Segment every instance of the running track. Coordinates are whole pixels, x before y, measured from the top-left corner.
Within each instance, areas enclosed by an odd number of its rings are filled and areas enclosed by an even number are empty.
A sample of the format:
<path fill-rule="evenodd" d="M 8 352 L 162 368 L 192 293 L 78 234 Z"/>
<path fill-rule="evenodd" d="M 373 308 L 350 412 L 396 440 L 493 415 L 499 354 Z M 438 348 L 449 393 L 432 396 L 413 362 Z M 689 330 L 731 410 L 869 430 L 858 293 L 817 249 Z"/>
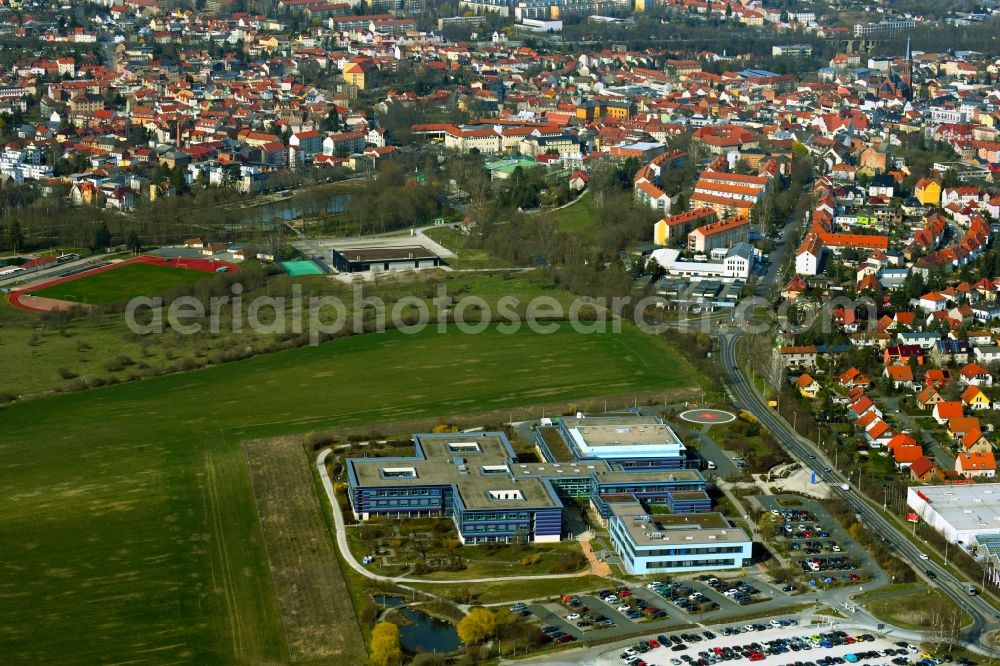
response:
<path fill-rule="evenodd" d="M 30 311 L 41 312 L 47 311 L 63 305 L 67 307 L 79 304 L 66 301 L 33 297 L 39 302 L 33 306 L 22 302 L 23 297 L 32 295 L 32 292 L 115 269 L 130 264 L 146 264 L 167 266 L 213 273 L 220 267 L 224 266 L 228 268 L 229 272 L 235 272 L 239 270 L 237 265 L 229 262 L 200 258 L 172 258 L 168 261 L 160 257 L 143 255 L 120 262 L 109 264 L 72 275 L 55 279 L 10 292 L 9 297 L 9 302 L 16 307 Z"/>

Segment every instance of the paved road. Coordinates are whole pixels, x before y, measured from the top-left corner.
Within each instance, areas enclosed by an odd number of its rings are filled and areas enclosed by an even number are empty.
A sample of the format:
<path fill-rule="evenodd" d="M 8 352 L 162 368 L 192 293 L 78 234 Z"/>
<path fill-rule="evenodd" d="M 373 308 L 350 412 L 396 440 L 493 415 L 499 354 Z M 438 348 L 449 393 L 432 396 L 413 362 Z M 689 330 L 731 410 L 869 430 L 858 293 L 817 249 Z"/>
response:
<path fill-rule="evenodd" d="M 980 596 L 969 597 L 963 589 L 965 582 L 979 583 L 958 577 L 953 569 L 944 567 L 931 560 L 922 560 L 920 556 L 922 552 L 886 517 L 881 509 L 857 493 L 853 485 L 844 490 L 840 487 L 848 481 L 834 471 L 821 474 L 840 498 L 844 499 L 870 529 L 874 529 L 887 536 L 896 550 L 896 554 L 930 584 L 939 588 L 950 597 L 974 619 L 963 631 L 963 639 L 970 643 L 989 647 L 984 642 L 984 634 L 1000 627 L 1000 612 Z M 726 330 L 720 334 L 721 359 L 725 381 L 736 398 L 770 430 L 790 455 L 807 465 L 816 459 L 828 465 L 821 451 L 811 442 L 799 436 L 784 419 L 768 407 L 756 388 L 747 383 L 738 367 L 736 347 L 741 335 L 738 331 Z M 925 577 L 924 570 L 930 570 L 938 577 L 932 581 Z"/>
<path fill-rule="evenodd" d="M 28 273 L 19 273 L 7 278 L 0 278 L 0 286 L 11 286 L 18 282 L 17 288 L 22 288 L 38 282 L 50 279 L 65 271 L 80 271 L 91 266 L 105 263 L 110 255 L 101 253 L 77 260 L 55 265 L 51 267 Z"/>

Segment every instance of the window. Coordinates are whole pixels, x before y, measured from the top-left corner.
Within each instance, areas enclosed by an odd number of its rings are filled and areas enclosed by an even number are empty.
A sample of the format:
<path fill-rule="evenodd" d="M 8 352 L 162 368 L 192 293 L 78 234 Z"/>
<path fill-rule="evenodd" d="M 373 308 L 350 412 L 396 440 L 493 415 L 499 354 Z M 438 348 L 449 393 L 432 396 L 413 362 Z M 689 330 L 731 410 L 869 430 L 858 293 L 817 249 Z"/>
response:
<path fill-rule="evenodd" d="M 491 499 L 497 501 L 523 500 L 524 498 L 522 492 L 516 489 L 510 489 L 508 490 L 492 490 L 488 491 Z"/>
<path fill-rule="evenodd" d="M 381 470 L 381 474 L 383 478 L 417 478 L 417 473 L 415 467 L 383 467 Z"/>
<path fill-rule="evenodd" d="M 481 450 L 478 443 L 474 442 L 449 442 L 447 446 L 450 452 L 457 453 L 479 453 Z"/>

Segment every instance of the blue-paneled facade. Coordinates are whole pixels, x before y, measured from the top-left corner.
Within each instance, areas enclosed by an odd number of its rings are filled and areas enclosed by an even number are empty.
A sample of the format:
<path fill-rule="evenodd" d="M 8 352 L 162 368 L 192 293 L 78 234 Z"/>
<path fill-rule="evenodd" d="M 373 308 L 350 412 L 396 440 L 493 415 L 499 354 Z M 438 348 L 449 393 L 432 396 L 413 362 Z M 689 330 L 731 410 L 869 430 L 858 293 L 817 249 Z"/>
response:
<path fill-rule="evenodd" d="M 563 507 L 587 499 L 605 522 L 613 516 L 613 506 L 621 502 L 666 505 L 673 513 L 701 513 L 711 509 L 704 479 L 697 470 L 638 467 L 614 464 L 600 459 L 558 463 L 550 459 L 536 463 L 520 463 L 504 432 L 478 432 L 470 433 L 414 434 L 414 456 L 383 458 L 349 458 L 346 465 L 350 504 L 357 519 L 364 520 L 378 516 L 397 518 L 443 516 L 453 519 L 463 544 L 560 541 L 563 531 Z"/>
<path fill-rule="evenodd" d="M 617 469 L 628 470 L 649 470 L 697 468 L 700 464 L 697 459 L 688 457 L 686 448 L 670 427 L 656 417 L 630 416 L 562 417 L 553 423 L 576 461 L 602 460 Z M 536 442 L 541 450 L 550 452 L 540 429 L 536 431 Z"/>
<path fill-rule="evenodd" d="M 732 526 L 719 513 L 703 517 L 711 520 L 709 527 L 698 524 L 698 517 L 694 517 L 691 524 L 677 524 L 657 521 L 657 516 L 650 516 L 637 501 L 613 504 L 609 527 L 609 534 L 612 545 L 619 554 L 622 566 L 627 572 L 637 575 L 733 569 L 749 566 L 752 560 L 752 540 L 743 530 Z"/>

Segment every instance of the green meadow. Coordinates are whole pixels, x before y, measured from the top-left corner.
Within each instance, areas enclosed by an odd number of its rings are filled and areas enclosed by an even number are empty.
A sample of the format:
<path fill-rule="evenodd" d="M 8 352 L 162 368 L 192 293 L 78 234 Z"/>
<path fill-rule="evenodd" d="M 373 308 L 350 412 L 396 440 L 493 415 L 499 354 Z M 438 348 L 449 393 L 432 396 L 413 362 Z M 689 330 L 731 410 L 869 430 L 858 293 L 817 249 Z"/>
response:
<path fill-rule="evenodd" d="M 0 624 L 0 656 L 12 663 L 277 663 L 289 661 L 241 440 L 328 428 L 438 418 L 541 404 L 568 404 L 582 399 L 694 387 L 698 374 L 664 341 L 628 328 L 621 334 L 580 335 L 565 325 L 552 335 L 502 334 L 491 328 L 479 335 L 426 331 L 416 336 L 395 332 L 354 337 L 184 373 L 16 403 L 0 412 L 0 595 L 5 619 Z"/>
<path fill-rule="evenodd" d="M 97 305 L 122 302 L 138 296 L 164 293 L 183 283 L 194 282 L 214 277 L 214 273 L 161 265 L 141 264 L 129 264 L 37 290 L 31 293 L 36 296 Z"/>

